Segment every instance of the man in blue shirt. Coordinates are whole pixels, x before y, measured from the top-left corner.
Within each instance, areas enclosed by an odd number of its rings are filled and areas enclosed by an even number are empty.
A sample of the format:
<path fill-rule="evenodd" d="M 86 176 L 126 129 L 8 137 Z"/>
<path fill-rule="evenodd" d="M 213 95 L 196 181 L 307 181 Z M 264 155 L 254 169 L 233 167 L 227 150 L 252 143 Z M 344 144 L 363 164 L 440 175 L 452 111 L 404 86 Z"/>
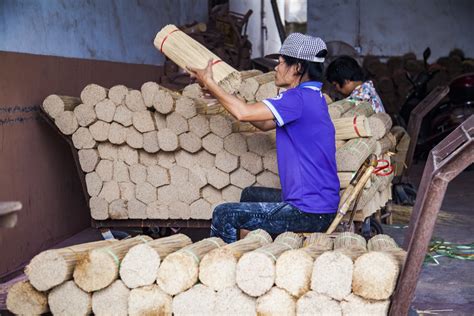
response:
<path fill-rule="evenodd" d="M 321 39 L 293 32 L 284 42 L 279 54 L 268 57 L 278 57 L 279 63 L 275 68 L 275 85 L 288 89 L 276 97 L 252 104 L 247 104 L 220 88 L 212 77 L 212 61 L 203 69 L 188 69 L 219 101 L 228 111 L 240 121 L 247 121 L 264 131 L 276 128 L 277 159 L 282 192 L 264 188 L 248 188 L 243 191 L 241 203 L 225 203 L 216 207 L 213 213 L 211 235 L 219 237 L 228 243 L 236 241 L 239 229 L 253 230 L 260 228 L 272 234 L 277 234 L 287 231 L 300 231 L 313 232 L 326 230 L 334 218 L 339 204 L 339 184 L 335 156 L 335 130 L 328 113 L 327 105 L 321 91 L 324 58 L 327 53 L 326 45 Z"/>

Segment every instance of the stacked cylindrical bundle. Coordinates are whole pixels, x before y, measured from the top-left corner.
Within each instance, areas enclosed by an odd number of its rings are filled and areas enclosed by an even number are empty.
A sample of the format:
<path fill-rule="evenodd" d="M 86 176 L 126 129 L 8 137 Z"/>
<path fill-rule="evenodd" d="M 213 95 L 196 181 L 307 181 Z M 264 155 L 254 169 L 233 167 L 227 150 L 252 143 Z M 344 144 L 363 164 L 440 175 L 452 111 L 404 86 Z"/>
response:
<path fill-rule="evenodd" d="M 338 118 L 342 117 L 342 115 L 355 106 L 355 102 L 353 100 L 349 99 L 345 99 L 338 101 L 328 104 L 328 108 L 329 114 L 332 120 L 338 119 Z"/>
<path fill-rule="evenodd" d="M 213 249 L 220 248 L 226 244 L 219 238 L 211 237 L 187 246 L 178 251 L 167 256 L 160 266 L 158 271 L 157 282 L 161 289 L 171 295 L 175 295 L 184 291 L 190 288 L 198 281 L 199 269 L 199 264 L 204 255 Z"/>
<path fill-rule="evenodd" d="M 262 230 L 255 230 L 251 232 L 243 239 L 220 248 L 213 250 L 204 256 L 200 263 L 199 270 L 199 280 L 205 285 L 216 291 L 229 287 L 235 286 L 236 282 L 236 268 L 238 260 L 243 254 L 261 247 L 272 242 L 271 236 L 266 232 Z"/>
<path fill-rule="evenodd" d="M 336 159 L 338 171 L 350 171 L 352 172 L 357 171 L 369 155 L 374 152 L 375 148 L 375 140 L 372 138 L 356 138 L 350 140 L 337 150 L 336 155 Z"/>
<path fill-rule="evenodd" d="M 367 252 L 366 241 L 362 236 L 349 232 L 344 232 L 338 235 L 334 241 L 334 250 L 338 252 L 342 253 L 351 258 L 353 261 L 363 254 Z"/>
<path fill-rule="evenodd" d="M 81 99 L 59 97 L 54 95 L 45 100 L 43 108 L 53 120 L 63 112 L 70 112 L 73 132 L 66 132 L 62 126 L 57 126 L 66 134 L 72 134 L 73 145 L 77 148 L 80 167 L 84 171 L 86 188 L 90 198 L 89 203 L 92 217 L 97 220 L 116 219 L 210 219 L 214 206 L 226 202 L 238 202 L 242 188 L 255 184 L 280 188 L 276 158 L 274 133 L 258 133 L 246 134 L 232 131 L 232 121 L 226 113 L 207 116 L 199 114 L 199 100 L 204 100 L 200 87 L 196 85 L 187 86 L 182 94 L 171 91 L 153 82 L 145 82 L 139 91 L 120 85 L 114 86 L 108 90 L 95 84 L 87 85 L 81 93 Z M 256 82 L 264 82 L 273 79 L 273 74 L 262 76 L 254 71 L 243 74 L 246 79 L 257 77 Z"/>
<path fill-rule="evenodd" d="M 384 252 L 392 255 L 394 259 L 398 262 L 400 269 L 402 268 L 405 262 L 407 252 L 398 246 L 394 239 L 387 235 L 381 234 L 382 235 L 377 235 L 371 238 L 368 242 L 367 246 L 369 251 L 375 251 Z"/>
<path fill-rule="evenodd" d="M 136 245 L 150 241 L 152 239 L 147 236 L 138 236 L 133 238 L 124 240 L 120 242 L 111 244 L 104 247 L 94 249 L 89 251 L 75 266 L 73 275 L 75 283 L 83 290 L 87 292 L 97 291 L 106 287 L 116 280 L 119 276 L 119 270 L 120 262 L 126 254 L 130 248 Z"/>
<path fill-rule="evenodd" d="M 202 68 L 206 67 L 209 60 L 213 58 L 213 75 L 216 82 L 223 88 L 230 93 L 234 92 L 239 85 L 241 80 L 239 72 L 221 60 L 218 56 L 214 54 L 201 44 L 193 39 L 185 33 L 181 31 L 174 25 L 167 25 L 161 29 L 156 36 L 154 42 L 154 46 L 184 70 L 188 67 Z"/>
<path fill-rule="evenodd" d="M 38 315 L 46 313 L 49 311 L 47 293 L 39 291 L 33 287 L 29 281 L 22 281 L 15 284 L 9 289 L 6 301 L 6 306 L 9 311 L 15 314 L 20 315 Z"/>
<path fill-rule="evenodd" d="M 275 284 L 279 287 L 284 289 L 294 296 L 299 297 L 307 292 L 310 288 L 311 276 L 314 260 L 324 252 L 332 250 L 333 246 L 333 242 L 325 233 L 313 233 L 305 240 L 304 247 L 299 249 L 286 251 L 276 260 L 276 273 Z"/>
<path fill-rule="evenodd" d="M 28 277 L 31 284 L 39 291 L 46 291 L 72 278 L 74 269 L 78 261 L 91 250 L 97 248 L 105 247 L 118 241 L 114 240 L 103 240 L 105 241 L 100 241 L 81 244 L 69 247 L 44 251 L 34 257 L 30 262 L 25 269 L 25 273 Z"/>
<path fill-rule="evenodd" d="M 336 131 L 336 140 L 346 140 L 356 138 L 365 137 L 369 137 L 373 135 L 370 129 L 369 122 L 365 116 L 354 116 L 353 118 L 349 117 L 340 118 L 332 120 Z"/>
<path fill-rule="evenodd" d="M 374 114 L 374 111 L 372 106 L 371 103 L 363 101 L 354 101 L 355 105 L 352 107 L 347 111 L 342 114 L 342 117 L 347 117 L 362 116 L 369 117 Z"/>
<path fill-rule="evenodd" d="M 162 259 L 163 259 L 168 255 L 192 243 L 191 239 L 185 235 L 181 234 L 177 234 L 169 237 L 153 240 L 144 244 L 140 244 L 133 247 L 129 250 L 123 259 L 120 266 L 120 277 L 127 287 L 132 289 L 141 286 L 150 285 L 156 281 L 159 267 Z"/>
<path fill-rule="evenodd" d="M 240 289 L 250 296 L 261 296 L 271 289 L 275 281 L 275 265 L 277 258 L 285 251 L 300 248 L 302 245 L 302 238 L 298 235 L 294 233 L 288 232 L 279 235 L 273 243 L 262 247 L 254 251 L 244 254 L 240 259 L 237 265 L 236 276 L 236 282 Z"/>

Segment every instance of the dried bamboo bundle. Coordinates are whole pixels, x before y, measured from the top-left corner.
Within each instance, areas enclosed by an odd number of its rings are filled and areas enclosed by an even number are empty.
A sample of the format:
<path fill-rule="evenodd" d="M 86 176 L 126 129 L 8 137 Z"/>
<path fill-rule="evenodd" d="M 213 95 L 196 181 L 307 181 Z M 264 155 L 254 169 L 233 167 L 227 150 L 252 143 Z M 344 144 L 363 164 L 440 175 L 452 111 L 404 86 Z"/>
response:
<path fill-rule="evenodd" d="M 259 297 L 256 302 L 256 309 L 257 315 L 284 315 L 291 316 L 296 315 L 296 300 L 289 293 L 284 290 L 277 287 L 273 287 L 266 294 Z"/>
<path fill-rule="evenodd" d="M 359 138 L 350 140 L 336 151 L 336 159 L 337 163 L 338 171 L 357 171 L 369 155 L 374 152 L 375 148 L 375 140 L 372 138 Z"/>
<path fill-rule="evenodd" d="M 388 114 L 383 112 L 380 112 L 373 115 L 368 119 L 368 123 L 372 132 L 372 136 L 377 140 L 378 140 L 385 136 L 392 126 L 392 122 L 391 118 Z"/>
<path fill-rule="evenodd" d="M 399 272 L 399 264 L 391 255 L 383 252 L 372 251 L 361 256 L 355 261 L 354 266 L 352 284 L 353 293 L 366 299 L 381 300 L 389 299 L 395 287 Z"/>
<path fill-rule="evenodd" d="M 178 251 L 171 254 L 165 258 L 158 271 L 157 283 L 165 292 L 171 295 L 175 295 L 192 287 L 198 281 L 198 270 L 199 264 L 203 256 L 210 251 L 216 248 L 220 248 L 226 244 L 219 238 L 212 237 L 200 241 L 185 247 Z"/>
<path fill-rule="evenodd" d="M 349 232 L 343 232 L 336 237 L 334 241 L 334 249 L 343 248 L 351 249 L 356 248 L 367 250 L 366 241 L 362 236 Z"/>
<path fill-rule="evenodd" d="M 306 238 L 304 241 L 304 245 L 303 245 L 305 248 L 310 247 L 318 248 L 322 250 L 327 251 L 332 250 L 334 246 L 334 243 L 331 237 L 324 233 L 320 233 L 316 232 L 317 233 L 312 233 L 308 236 Z"/>
<path fill-rule="evenodd" d="M 354 138 L 365 137 L 372 136 L 368 121 L 365 116 L 356 116 L 352 117 L 347 117 L 335 119 L 332 120 L 336 131 L 336 140 L 346 140 Z"/>
<path fill-rule="evenodd" d="M 324 93 L 323 92 L 323 96 L 326 102 L 326 104 L 330 104 L 334 102 L 334 101 L 328 94 Z"/>
<path fill-rule="evenodd" d="M 63 134 L 68 135 L 72 135 L 78 129 L 79 125 L 79 124 L 75 115 L 73 111 L 64 111 L 57 116 L 55 120 L 55 123 L 58 128 Z"/>
<path fill-rule="evenodd" d="M 342 316 L 341 306 L 339 302 L 325 295 L 318 293 L 314 291 L 310 291 L 298 299 L 296 309 L 296 314 L 302 316 L 325 315 L 338 316 Z"/>
<path fill-rule="evenodd" d="M 118 278 L 119 274 L 119 268 L 120 262 L 130 248 L 138 244 L 147 242 L 151 240 L 151 238 L 147 236 L 138 236 L 133 238 L 119 241 L 111 244 L 106 247 L 97 248 L 89 251 L 76 265 L 73 275 L 75 283 L 82 289 L 87 292 L 97 291 L 106 287 Z"/>
<path fill-rule="evenodd" d="M 117 280 L 104 289 L 97 291 L 92 294 L 92 310 L 95 315 L 109 315 L 126 316 L 128 313 L 128 300 L 130 293 L 130 291 L 121 280 Z"/>
<path fill-rule="evenodd" d="M 334 250 L 335 251 L 343 254 L 350 258 L 354 262 L 357 258 L 366 253 L 367 253 L 367 250 L 366 249 L 358 248 L 339 248 Z"/>
<path fill-rule="evenodd" d="M 217 291 L 236 285 L 236 268 L 238 259 L 245 253 L 266 245 L 272 242 L 271 236 L 263 230 L 259 229 L 251 232 L 243 239 L 220 248 L 213 250 L 205 255 L 202 260 L 199 267 L 199 280 L 204 284 L 208 286 L 212 289 Z"/>
<path fill-rule="evenodd" d="M 369 117 L 373 115 L 374 111 L 371 104 L 367 102 L 363 101 L 355 101 L 355 106 L 350 109 L 343 114 L 342 117 L 346 117 L 363 116 Z"/>
<path fill-rule="evenodd" d="M 383 234 L 378 234 L 380 235 L 376 235 L 369 240 L 367 244 L 367 247 L 369 251 L 382 251 L 391 249 L 399 247 L 393 238 L 387 235 Z"/>
<path fill-rule="evenodd" d="M 92 305 L 91 294 L 82 290 L 71 280 L 65 282 L 51 290 L 48 295 L 48 301 L 51 312 L 54 315 L 89 315 L 92 311 Z"/>
<path fill-rule="evenodd" d="M 276 73 L 275 71 L 269 71 L 271 72 L 264 73 L 253 77 L 257 82 L 259 85 L 260 86 L 272 82 L 274 82 Z"/>
<path fill-rule="evenodd" d="M 260 85 L 255 95 L 255 100 L 257 101 L 261 101 L 265 99 L 274 97 L 278 95 L 278 87 L 276 86 L 274 81 L 273 81 Z"/>
<path fill-rule="evenodd" d="M 177 234 L 175 235 L 150 241 L 145 244 L 141 244 L 131 247 L 123 259 L 120 266 L 120 277 L 127 287 L 132 289 L 138 287 L 153 284 L 156 280 L 161 260 L 171 253 L 191 244 L 192 242 L 190 238 L 183 234 Z"/>
<path fill-rule="evenodd" d="M 9 289 L 6 300 L 6 308 L 11 312 L 17 315 L 38 315 L 46 313 L 49 311 L 48 305 L 47 294 L 38 291 L 27 281 L 23 281 L 16 283 Z"/>
<path fill-rule="evenodd" d="M 354 294 L 350 294 L 348 297 L 344 298 L 344 300 L 340 302 L 341 306 L 343 315 L 351 316 L 368 315 L 388 315 L 388 313 L 390 302 L 389 300 L 379 301 L 367 300 L 360 297 Z"/>
<path fill-rule="evenodd" d="M 375 150 L 374 153 L 378 156 L 379 156 L 389 151 L 393 151 L 395 148 L 396 144 L 396 140 L 394 136 L 389 131 L 385 136 L 376 142 Z"/>
<path fill-rule="evenodd" d="M 155 315 L 172 316 L 172 297 L 164 292 L 156 285 L 150 285 L 148 286 L 142 287 L 131 290 L 128 301 L 128 314 L 132 316 Z"/>
<path fill-rule="evenodd" d="M 242 97 L 247 101 L 254 101 L 255 99 L 255 95 L 260 85 L 258 81 L 254 78 L 257 76 L 262 75 L 262 72 L 258 70 L 250 70 L 248 71 L 242 71 L 241 73 L 242 83 L 239 88 L 238 93 L 241 97 Z M 271 79 L 274 79 L 274 75 L 273 78 Z"/>
<path fill-rule="evenodd" d="M 335 146 L 336 144 L 336 150 L 342 147 L 346 142 L 347 141 L 341 140 L 336 140 Z"/>
<path fill-rule="evenodd" d="M 311 278 L 311 289 L 321 294 L 323 294 L 337 300 L 341 300 L 351 293 L 353 268 L 353 261 L 345 255 L 336 251 L 323 252 L 315 261 Z"/>
<path fill-rule="evenodd" d="M 217 292 L 216 301 L 214 308 L 214 315 L 237 315 L 252 316 L 256 316 L 256 299 L 247 295 L 240 290 L 237 286 L 229 287 Z"/>
<path fill-rule="evenodd" d="M 86 243 L 63 248 L 44 251 L 34 257 L 26 267 L 25 272 L 33 286 L 40 291 L 46 291 L 72 278 L 73 271 L 76 264 L 87 252 L 93 249 L 107 246 L 118 241 L 114 240 L 104 240 L 94 242 Z"/>
<path fill-rule="evenodd" d="M 275 279 L 275 264 L 278 258 L 283 252 L 287 250 L 300 248 L 302 245 L 302 237 L 292 232 L 286 232 L 278 236 L 273 243 L 262 247 L 254 251 L 247 253 L 241 257 L 237 265 L 236 276 L 236 281 L 239 287 L 247 294 L 254 297 L 263 295 L 265 293 L 273 286 Z"/>
<path fill-rule="evenodd" d="M 328 107 L 329 114 L 332 120 L 342 117 L 342 115 L 355 106 L 355 102 L 349 99 L 342 99 L 344 100 L 337 101 L 329 104 Z"/>
<path fill-rule="evenodd" d="M 172 307 L 172 311 L 174 316 L 195 315 L 211 315 L 214 309 L 216 302 L 216 292 L 206 286 L 202 284 L 198 284 L 184 292 L 180 293 L 173 298 Z"/>
<path fill-rule="evenodd" d="M 239 87 L 241 80 L 239 72 L 221 60 L 218 56 L 211 52 L 205 47 L 183 32 L 173 25 L 166 25 L 156 36 L 154 42 L 155 47 L 183 69 L 187 69 L 188 66 L 200 68 L 204 68 L 210 59 L 214 60 L 213 74 L 215 80 L 226 92 L 233 93 Z"/>
<path fill-rule="evenodd" d="M 333 246 L 333 241 L 329 236 L 323 233 L 313 233 L 305 239 L 304 247 L 299 249 L 286 251 L 276 260 L 276 273 L 275 284 L 279 287 L 286 290 L 292 295 L 296 297 L 299 297 L 310 290 L 311 275 L 313 267 L 314 259 L 326 251 L 332 250 Z"/>
<path fill-rule="evenodd" d="M 61 114 L 65 111 L 73 111 L 75 107 L 81 103 L 80 98 L 68 96 L 64 96 L 52 94 L 45 98 L 43 102 L 42 106 L 44 110 L 50 117 L 54 119 L 58 118 L 60 114 Z"/>

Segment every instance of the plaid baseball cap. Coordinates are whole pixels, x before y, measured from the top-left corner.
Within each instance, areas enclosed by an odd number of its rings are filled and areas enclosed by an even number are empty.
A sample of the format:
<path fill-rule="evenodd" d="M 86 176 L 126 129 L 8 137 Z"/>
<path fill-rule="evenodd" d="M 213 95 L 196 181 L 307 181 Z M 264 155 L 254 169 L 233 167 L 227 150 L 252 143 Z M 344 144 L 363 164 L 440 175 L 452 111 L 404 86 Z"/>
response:
<path fill-rule="evenodd" d="M 312 62 L 316 62 L 323 63 L 325 59 L 321 57 L 317 57 L 316 55 L 323 50 L 327 50 L 326 44 L 322 39 L 318 37 L 314 37 L 307 35 L 299 33 L 292 33 L 287 37 L 283 43 L 279 53 L 277 54 L 272 54 L 265 56 L 266 58 L 277 59 L 282 55 L 293 57 L 299 59 L 306 60 Z"/>

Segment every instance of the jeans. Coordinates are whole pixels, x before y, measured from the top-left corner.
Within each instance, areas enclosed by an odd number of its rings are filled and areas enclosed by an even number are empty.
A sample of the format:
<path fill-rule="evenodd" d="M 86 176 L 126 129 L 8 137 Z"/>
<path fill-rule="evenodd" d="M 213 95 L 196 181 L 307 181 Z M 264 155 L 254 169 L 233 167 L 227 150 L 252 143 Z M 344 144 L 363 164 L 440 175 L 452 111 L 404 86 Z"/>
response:
<path fill-rule="evenodd" d="M 325 231 L 329 226 L 337 213 L 317 214 L 304 212 L 289 204 L 281 201 L 281 190 L 261 187 L 248 187 L 242 191 L 240 203 L 225 203 L 217 206 L 214 210 L 212 218 L 211 231 L 211 236 L 215 237 L 219 237 L 227 243 L 235 242 L 238 237 L 238 233 L 239 229 L 253 230 L 258 229 L 262 229 L 273 235 L 289 231 L 296 232 L 318 232 Z"/>

